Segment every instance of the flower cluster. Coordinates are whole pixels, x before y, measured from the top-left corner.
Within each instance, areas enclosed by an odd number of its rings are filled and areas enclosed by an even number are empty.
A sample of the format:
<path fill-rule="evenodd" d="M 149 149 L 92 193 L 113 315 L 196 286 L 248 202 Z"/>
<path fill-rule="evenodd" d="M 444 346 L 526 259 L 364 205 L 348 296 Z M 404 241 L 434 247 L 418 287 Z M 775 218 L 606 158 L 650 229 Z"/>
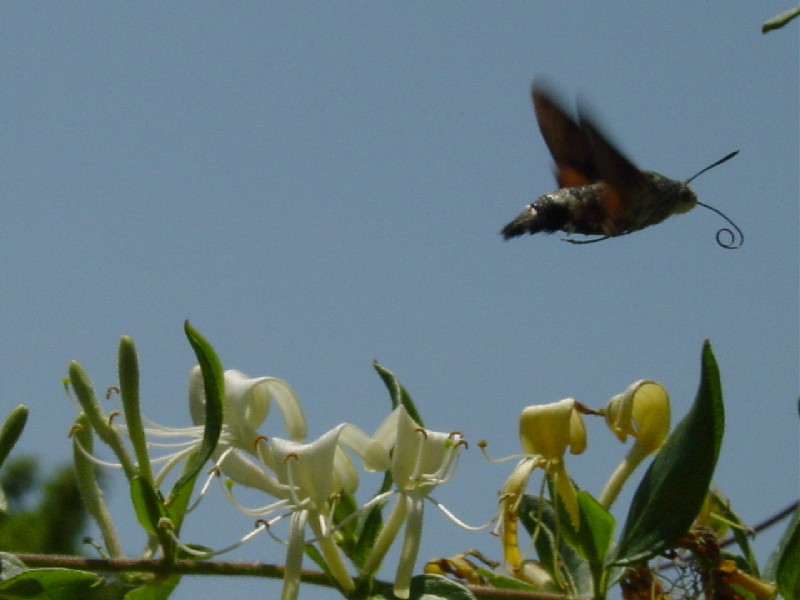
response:
<path fill-rule="evenodd" d="M 153 554 L 159 542 L 186 554 L 205 558 L 233 548 L 282 520 L 288 520 L 282 599 L 287 600 L 298 597 L 303 556 L 308 542 L 316 545 L 325 570 L 344 594 L 351 594 L 357 587 L 345 561 L 347 549 L 342 539 L 351 522 L 361 520 L 396 496 L 394 507 L 385 523 L 372 534 L 367 555 L 358 560 L 360 581 L 369 581 L 375 576 L 389 548 L 405 526 L 393 593 L 400 598 L 409 598 L 410 584 L 420 545 L 425 500 L 433 502 L 447 513 L 430 495 L 436 487 L 450 479 L 466 443 L 461 434 L 438 432 L 424 428 L 399 401 L 372 436 L 350 423 L 342 423 L 311 441 L 306 440 L 307 424 L 298 396 L 287 382 L 274 377 L 251 378 L 237 370 L 224 371 L 216 387 L 199 365 L 189 375 L 189 412 L 194 426 L 176 429 L 151 423 L 143 427 L 136 407 L 125 406 L 125 420 L 119 423 L 103 414 L 83 370 L 74 362 L 71 382 L 84 411 L 75 428 L 75 449 L 80 460 L 108 466 L 91 455 L 91 438 L 87 439 L 88 420 L 101 438 L 114 450 L 126 475 L 145 490 L 161 488 L 170 472 L 183 464 L 184 474 L 165 502 L 152 510 L 160 515 L 149 524 Z M 217 429 L 216 441 L 206 454 L 215 466 L 199 497 L 208 492 L 215 473 L 225 477 L 222 488 L 229 499 L 242 513 L 257 519 L 257 528 L 230 547 L 215 552 L 199 551 L 180 542 L 177 514 L 169 510 L 179 496 L 174 490 L 183 482 L 188 465 L 206 448 L 209 429 Z M 360 482 L 355 457 L 366 472 L 382 473 L 394 485 L 374 495 L 365 505 L 342 516 L 341 506 L 353 499 Z M 255 508 L 242 507 L 234 494 L 236 485 L 263 491 L 272 501 Z M 263 428 L 274 407 L 283 419 L 283 437 L 266 433 Z M 213 411 L 207 394 L 220 391 L 221 411 Z M 123 439 L 127 438 L 134 447 L 137 461 L 129 457 Z M 148 455 L 153 448 L 168 452 L 155 459 Z M 112 529 L 103 529 L 108 543 L 114 536 Z M 83 490 L 85 496 L 98 493 L 96 487 Z M 164 464 L 158 472 L 151 473 L 152 465 Z M 383 377 L 394 377 L 376 364 Z M 122 388 L 123 406 L 129 399 Z M 405 403 L 415 413 L 409 397 Z"/>
<path fill-rule="evenodd" d="M 132 342 L 124 337 L 120 346 L 120 393 L 124 416 L 103 412 L 90 381 L 78 363 L 70 365 L 70 384 L 83 409 L 73 428 L 73 447 L 80 489 L 86 507 L 99 524 L 109 553 L 116 559 L 124 556 L 93 473 L 95 465 L 110 466 L 93 455 L 93 432 L 113 451 L 128 480 L 137 516 L 149 538 L 144 557 L 160 557 L 167 564 L 184 555 L 208 559 L 266 532 L 277 539 L 275 524 L 286 524 L 282 600 L 298 598 L 304 557 L 309 555 L 346 597 L 387 594 L 375 580 L 390 547 L 400 539 L 399 558 L 391 591 L 397 598 L 409 598 L 422 535 L 425 505 L 431 502 L 461 527 L 469 528 L 431 496 L 437 487 L 451 480 L 466 441 L 460 432 L 435 432 L 425 428 L 408 393 L 388 370 L 374 364 L 392 396 L 392 410 L 371 435 L 351 423 L 343 423 L 308 441 L 306 419 L 299 399 L 289 383 L 274 377 L 251 378 L 239 371 L 222 369 L 214 353 L 193 330 L 187 330 L 201 364 L 191 370 L 188 385 L 190 428 L 169 428 L 141 419 L 138 403 L 138 368 Z M 665 388 L 650 379 L 637 381 L 596 411 L 572 398 L 523 408 L 517 425 L 522 453 L 509 457 L 518 461 L 500 490 L 495 530 L 501 541 L 506 575 L 490 575 L 472 564 L 470 556 L 483 556 L 475 550 L 427 563 L 425 573 L 448 574 L 466 581 L 512 587 L 526 584 L 538 592 L 602 597 L 609 584 L 610 565 L 656 555 L 667 547 L 700 548 L 703 532 L 685 536 L 698 512 L 706 529 L 713 520 L 702 507 L 718 452 L 722 426 L 721 397 L 714 375 L 715 363 L 708 349 L 696 407 L 670 436 L 670 402 Z M 214 551 L 183 543 L 180 529 L 186 514 L 210 492 L 216 479 L 234 507 L 256 521 L 256 528 L 228 547 Z M 633 444 L 596 499 L 576 486 L 568 474 L 566 454 L 580 455 L 587 450 L 586 416 L 601 416 L 612 433 L 622 444 L 632 437 Z M 619 543 L 612 549 L 613 518 L 608 511 L 631 474 L 648 456 L 657 455 L 641 484 Z M 359 506 L 356 497 L 362 471 L 383 476 L 371 498 Z M 240 486 L 256 490 L 268 499 L 260 506 L 244 507 L 237 497 Z M 674 494 L 691 468 L 703 474 L 699 486 L 679 497 Z M 652 585 L 634 568 L 621 579 L 623 587 Z M 193 492 L 203 466 L 211 461 L 214 468 L 197 495 Z M 543 476 L 538 495 L 526 494 L 529 480 L 539 469 Z M 531 536 L 531 545 L 524 550 L 517 533 L 521 522 Z M 169 492 L 162 492 L 170 473 L 181 471 Z M 734 564 L 731 580 L 750 581 Z M 278 412 L 283 427 L 275 427 L 270 412 Z M 715 548 L 713 540 L 703 542 L 706 556 Z M 666 459 L 660 449 L 671 446 Z M 165 454 L 151 458 L 153 449 Z M 720 569 L 721 560 L 708 568 Z"/>

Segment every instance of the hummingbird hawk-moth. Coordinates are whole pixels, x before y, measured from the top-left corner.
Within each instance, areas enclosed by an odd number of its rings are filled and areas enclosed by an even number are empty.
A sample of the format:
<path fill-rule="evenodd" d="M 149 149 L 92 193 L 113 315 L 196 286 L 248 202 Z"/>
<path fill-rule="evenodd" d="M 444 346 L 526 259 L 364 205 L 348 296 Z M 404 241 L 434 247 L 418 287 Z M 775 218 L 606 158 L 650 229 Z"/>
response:
<path fill-rule="evenodd" d="M 739 151 L 733 152 L 684 181 L 673 180 L 655 172 L 640 170 L 602 134 L 596 125 L 584 114 L 580 112 L 577 122 L 539 85 L 534 83 L 532 90 L 533 106 L 541 134 L 555 162 L 555 174 L 560 189 L 544 195 L 525 207 L 521 214 L 503 228 L 501 234 L 508 239 L 528 233 L 564 231 L 569 234 L 595 235 L 600 237 L 584 240 L 564 239 L 572 243 L 590 243 L 631 233 L 661 222 L 674 214 L 684 213 L 699 205 L 709 209 L 722 216 L 738 233 L 738 240 L 731 229 L 724 228 L 717 231 L 717 243 L 726 248 L 737 248 L 743 243 L 743 233 L 729 218 L 715 208 L 699 201 L 687 184 L 705 171 L 735 156 Z M 729 242 L 721 236 L 730 236 Z"/>

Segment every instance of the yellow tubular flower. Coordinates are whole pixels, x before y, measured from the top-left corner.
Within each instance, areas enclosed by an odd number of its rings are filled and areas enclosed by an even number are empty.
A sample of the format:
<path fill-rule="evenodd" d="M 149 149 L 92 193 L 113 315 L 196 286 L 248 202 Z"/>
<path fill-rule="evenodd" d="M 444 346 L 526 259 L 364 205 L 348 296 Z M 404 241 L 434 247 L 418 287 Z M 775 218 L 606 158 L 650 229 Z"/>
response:
<path fill-rule="evenodd" d="M 550 479 L 557 496 L 561 499 L 573 525 L 579 527 L 579 511 L 576 493 L 567 473 L 562 457 L 568 449 L 574 454 L 582 453 L 586 447 L 586 433 L 582 417 L 576 409 L 575 399 L 568 398 L 558 402 L 542 405 L 529 406 L 522 411 L 519 424 L 521 446 L 527 454 L 537 456 Z"/>
<path fill-rule="evenodd" d="M 658 383 L 650 380 L 639 380 L 628 387 L 624 392 L 613 397 L 603 411 L 608 426 L 617 438 L 624 443 L 629 435 L 635 440 L 630 450 L 608 481 L 599 499 L 600 503 L 607 508 L 613 503 L 626 480 L 643 459 L 659 450 L 667 438 L 670 428 L 670 402 L 666 389 Z"/>

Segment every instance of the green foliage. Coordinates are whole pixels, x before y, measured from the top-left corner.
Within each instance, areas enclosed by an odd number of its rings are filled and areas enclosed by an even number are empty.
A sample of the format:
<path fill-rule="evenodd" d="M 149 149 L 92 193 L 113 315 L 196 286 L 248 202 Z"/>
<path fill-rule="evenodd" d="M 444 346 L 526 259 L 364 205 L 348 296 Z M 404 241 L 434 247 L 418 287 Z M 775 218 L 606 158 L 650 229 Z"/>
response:
<path fill-rule="evenodd" d="M 35 569 L 24 571 L 13 577 L 0 581 L 0 598 L 11 599 L 24 598 L 30 600 L 75 600 L 79 598 L 93 598 L 92 587 L 101 579 L 96 575 L 86 572 L 55 568 L 53 569 Z"/>
<path fill-rule="evenodd" d="M 724 412 L 719 372 L 710 344 L 706 342 L 703 348 L 700 384 L 694 404 L 689 413 L 674 430 L 648 469 L 634 496 L 631 507 L 612 561 L 622 564 L 644 560 L 676 544 L 681 536 L 686 534 L 699 512 L 708 492 L 722 440 L 724 429 Z"/>
<path fill-rule="evenodd" d="M 779 29 L 785 26 L 793 20 L 800 17 L 800 6 L 788 10 L 766 21 L 762 26 L 762 33 L 767 33 L 773 30 Z"/>
<path fill-rule="evenodd" d="M 182 488 L 186 486 L 191 490 L 198 473 L 214 451 L 222 428 L 223 414 L 223 401 L 225 394 L 222 365 L 213 348 L 203 336 L 186 321 L 184 325 L 185 333 L 200 365 L 203 378 L 205 394 L 205 427 L 202 445 L 200 449 L 190 462 L 186 470 L 175 484 L 166 504 L 172 504 L 180 494 Z"/>
<path fill-rule="evenodd" d="M 33 458 L 20 457 L 10 461 L 4 466 L 0 480 L 9 502 L 9 512 L 0 515 L 0 550 L 10 552 L 65 554 L 77 554 L 87 522 L 87 514 L 81 501 L 73 470 L 68 466 L 61 467 L 43 480 L 39 472 L 38 462 Z"/>
<path fill-rule="evenodd" d="M 413 578 L 412 580 L 409 600 L 446 600 L 475 600 L 475 595 L 465 586 L 439 575 L 421 575 Z M 380 584 L 375 588 L 370 596 L 371 600 L 395 600 L 396 596 L 392 593 L 392 586 L 385 584 Z"/>
<path fill-rule="evenodd" d="M 774 554 L 771 558 L 767 570 L 767 576 L 776 580 L 779 592 L 786 600 L 800 598 L 800 506 L 795 508 L 794 514 Z"/>

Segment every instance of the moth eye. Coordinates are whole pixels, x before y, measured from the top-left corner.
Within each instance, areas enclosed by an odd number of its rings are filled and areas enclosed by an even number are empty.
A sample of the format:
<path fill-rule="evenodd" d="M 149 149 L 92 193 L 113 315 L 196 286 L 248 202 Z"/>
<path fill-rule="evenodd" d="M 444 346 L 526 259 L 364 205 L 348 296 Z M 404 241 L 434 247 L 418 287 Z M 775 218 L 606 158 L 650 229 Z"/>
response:
<path fill-rule="evenodd" d="M 697 201 L 697 197 L 688 187 L 683 189 L 682 188 L 680 195 L 680 199 L 681 203 L 690 204 L 694 205 Z"/>

